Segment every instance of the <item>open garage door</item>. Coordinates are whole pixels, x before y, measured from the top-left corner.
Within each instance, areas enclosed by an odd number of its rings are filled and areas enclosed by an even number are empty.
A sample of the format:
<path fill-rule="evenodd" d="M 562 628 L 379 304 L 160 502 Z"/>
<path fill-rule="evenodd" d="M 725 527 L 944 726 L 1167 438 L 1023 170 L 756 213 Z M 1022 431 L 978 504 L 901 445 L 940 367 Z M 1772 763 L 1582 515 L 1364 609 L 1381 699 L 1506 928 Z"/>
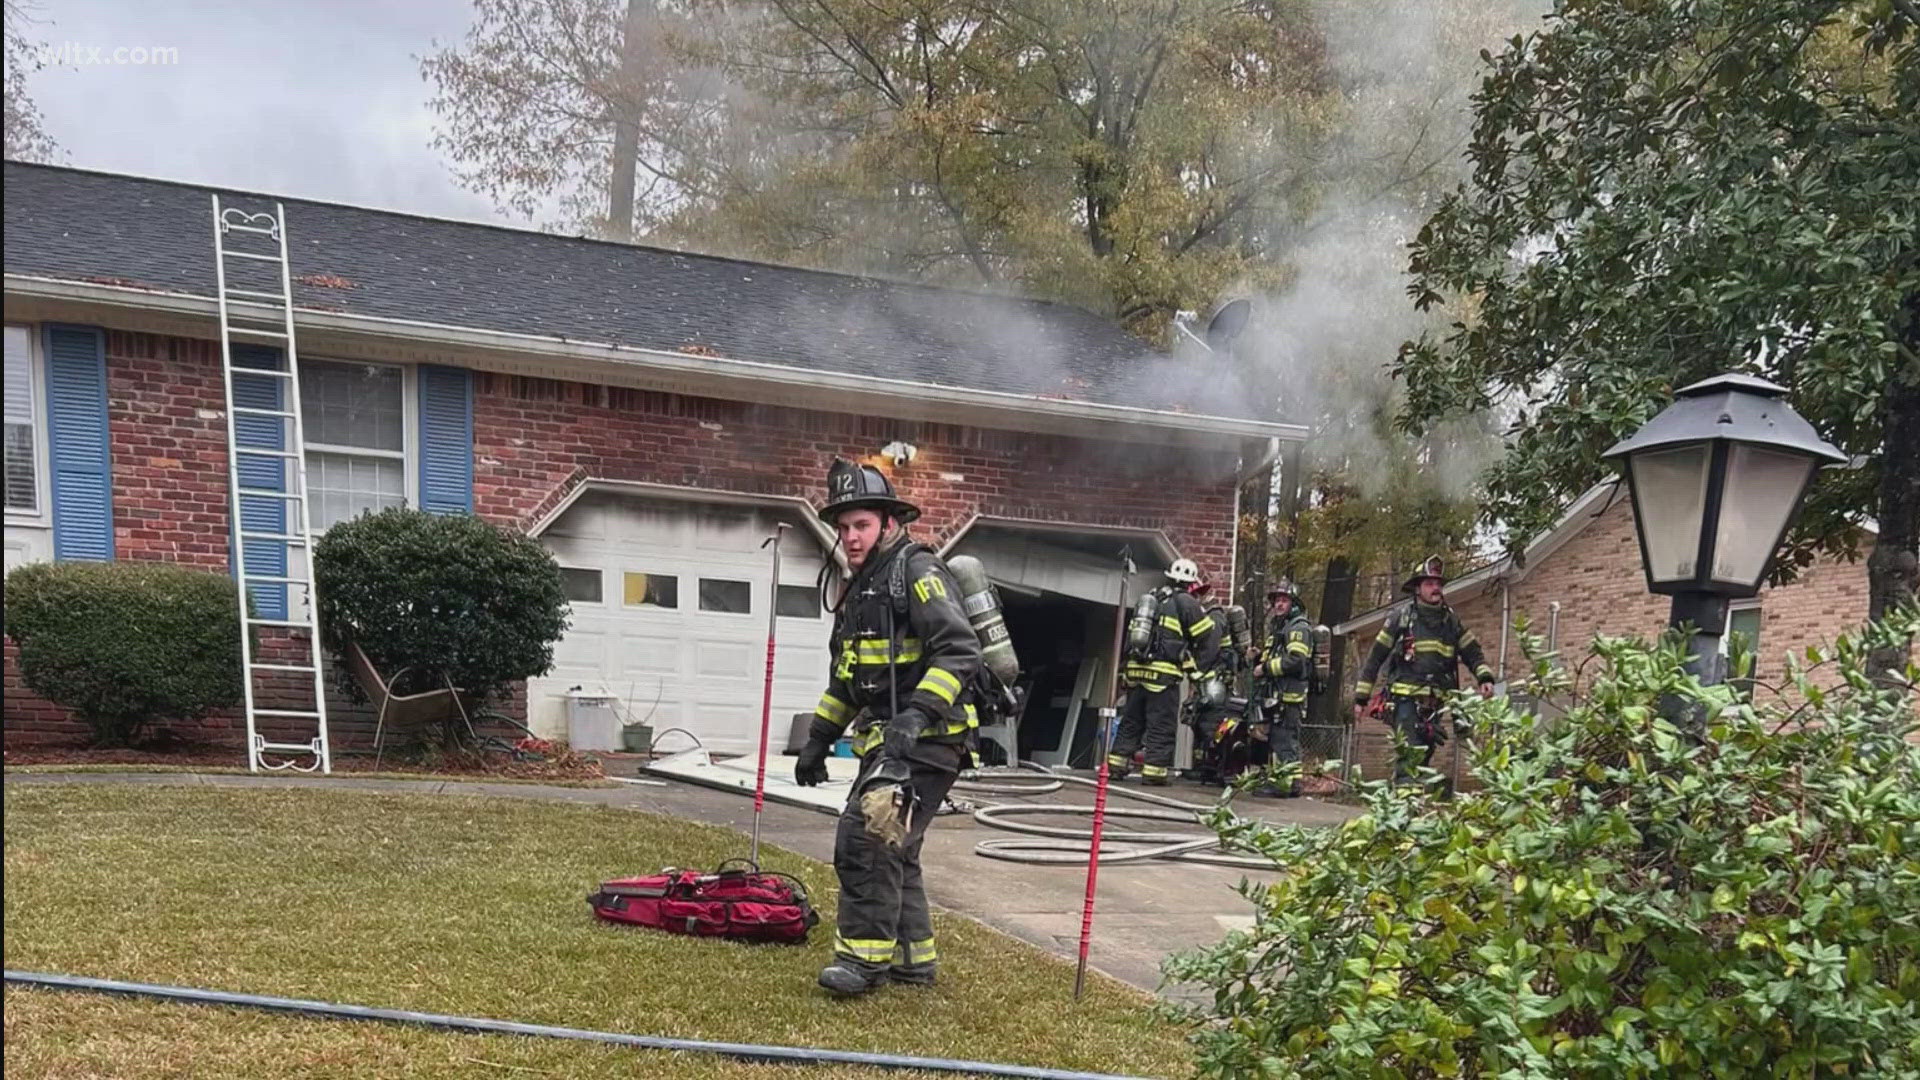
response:
<path fill-rule="evenodd" d="M 1164 571 L 1177 554 L 1162 533 L 1101 527 L 980 519 L 948 545 L 947 555 L 967 554 L 979 558 L 1001 593 L 1007 622 L 1020 662 L 1028 701 L 1020 728 L 1020 757 L 1052 765 L 1085 766 L 1091 762 L 1097 708 L 1105 704 L 1116 621 L 1115 601 L 1120 582 L 1122 547 L 1131 551 L 1137 570 L 1124 602 L 1130 605 L 1139 594 L 1165 583 Z"/>
<path fill-rule="evenodd" d="M 528 683 L 530 724 L 543 735 L 567 732 L 566 694 L 575 688 L 616 698 L 632 722 L 646 721 L 658 732 L 683 727 L 716 753 L 744 753 L 757 751 L 764 677 L 770 554 L 760 546 L 781 520 L 793 525 L 783 541 L 772 736 L 775 753 L 784 744 L 792 713 L 812 711 L 827 675 L 830 620 L 821 609 L 814 582 L 827 556 L 795 507 L 743 505 L 591 489 L 553 519 L 539 536 L 563 568 L 573 606 L 572 625 L 556 648 L 554 670 Z"/>

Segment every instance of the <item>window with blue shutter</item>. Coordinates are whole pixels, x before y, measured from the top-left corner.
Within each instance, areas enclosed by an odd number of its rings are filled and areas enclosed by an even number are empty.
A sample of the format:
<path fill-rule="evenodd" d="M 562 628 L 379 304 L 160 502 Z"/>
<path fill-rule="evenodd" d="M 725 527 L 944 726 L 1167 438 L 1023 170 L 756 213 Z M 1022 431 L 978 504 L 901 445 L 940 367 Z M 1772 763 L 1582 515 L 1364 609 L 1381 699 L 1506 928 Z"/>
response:
<path fill-rule="evenodd" d="M 111 468 L 103 330 L 91 327 L 48 325 L 44 331 L 54 549 L 55 560 L 110 560 L 114 558 Z"/>
<path fill-rule="evenodd" d="M 236 414 L 233 423 L 240 489 L 287 491 L 290 460 L 284 456 L 246 453 L 251 450 L 287 451 L 287 425 L 284 418 Z M 286 409 L 283 377 L 246 374 L 245 369 L 284 370 L 282 351 L 268 346 L 234 345 L 233 403 L 237 407 L 281 411 Z M 249 533 L 290 534 L 290 501 L 267 496 L 241 495 L 239 528 Z M 242 541 L 247 577 L 288 577 L 289 546 L 286 541 L 249 538 Z M 288 619 L 287 585 L 267 583 L 249 586 L 259 618 Z M 234 573 L 240 569 L 236 559 Z"/>
<path fill-rule="evenodd" d="M 433 513 L 471 513 L 473 509 L 473 428 L 471 372 L 464 369 L 422 364 L 418 369 L 420 449 L 419 468 L 420 508 Z"/>

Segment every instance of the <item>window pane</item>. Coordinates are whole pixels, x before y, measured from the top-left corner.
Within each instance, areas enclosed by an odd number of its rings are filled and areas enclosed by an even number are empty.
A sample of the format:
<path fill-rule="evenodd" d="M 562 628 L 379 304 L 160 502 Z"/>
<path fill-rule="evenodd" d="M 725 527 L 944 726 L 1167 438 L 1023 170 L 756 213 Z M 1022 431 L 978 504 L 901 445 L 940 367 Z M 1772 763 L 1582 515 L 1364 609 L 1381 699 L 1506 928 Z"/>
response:
<path fill-rule="evenodd" d="M 4 363 L 5 367 L 5 418 L 8 422 L 31 424 L 34 416 L 32 355 L 28 331 L 26 327 L 9 325 L 5 329 Z"/>
<path fill-rule="evenodd" d="M 404 385 L 402 368 L 387 365 L 304 360 L 300 363 L 302 407 L 307 442 L 398 452 L 404 450 Z"/>
<path fill-rule="evenodd" d="M 751 612 L 751 586 L 749 582 L 701 578 L 699 584 L 699 610 L 726 613 L 747 614 Z"/>
<path fill-rule="evenodd" d="M 675 576 L 626 571 L 624 575 L 623 602 L 629 606 L 653 606 L 670 609 L 678 609 L 678 580 Z"/>
<path fill-rule="evenodd" d="M 782 585 L 777 588 L 777 614 L 783 617 L 810 618 L 818 618 L 822 611 L 817 592 L 812 586 Z"/>
<path fill-rule="evenodd" d="M 562 567 L 560 571 L 566 596 L 570 601 L 586 603 L 601 603 L 603 598 L 601 570 L 593 569 L 569 568 Z"/>
<path fill-rule="evenodd" d="M 5 426 L 5 508 L 11 510 L 33 511 L 37 509 L 37 494 L 35 482 L 35 461 L 33 429 L 27 425 L 8 422 Z"/>
<path fill-rule="evenodd" d="M 309 451 L 307 455 L 307 478 L 312 490 L 311 524 L 316 532 L 323 532 L 334 524 L 357 516 L 362 513 L 406 504 L 404 463 L 398 459 L 370 458 L 325 451 Z"/>
<path fill-rule="evenodd" d="M 1646 519 L 1638 523 L 1646 544 L 1646 558 L 1652 581 L 1658 583 L 1692 578 L 1696 572 L 1710 458 L 1707 446 L 1691 445 L 1665 450 L 1645 452 L 1629 459 L 1636 500 Z"/>

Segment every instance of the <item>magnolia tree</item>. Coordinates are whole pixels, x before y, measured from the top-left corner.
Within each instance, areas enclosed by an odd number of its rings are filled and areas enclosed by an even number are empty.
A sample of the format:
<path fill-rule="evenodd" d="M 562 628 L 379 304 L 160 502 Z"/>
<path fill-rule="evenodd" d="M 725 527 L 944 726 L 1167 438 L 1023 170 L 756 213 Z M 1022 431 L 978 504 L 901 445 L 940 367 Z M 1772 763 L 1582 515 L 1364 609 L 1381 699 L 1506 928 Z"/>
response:
<path fill-rule="evenodd" d="M 1920 761 L 1914 691 L 1920 668 L 1907 665 L 1900 686 L 1876 685 L 1866 653 L 1920 629 L 1911 610 L 1794 664 L 1789 686 L 1752 699 L 1729 685 L 1704 686 L 1684 671 L 1681 645 L 1605 638 L 1593 645 L 1590 684 L 1577 693 L 1550 658 L 1537 659 L 1528 695 L 1572 702 L 1555 718 L 1463 694 L 1453 704 L 1470 727 L 1476 791 L 1445 802 L 1418 786 L 1361 785 L 1367 812 L 1337 829 L 1277 826 L 1219 811 L 1213 824 L 1228 843 L 1266 855 L 1280 872 L 1273 884 L 1242 886 L 1256 913 L 1253 928 L 1168 962 L 1168 978 L 1210 990 L 1211 1002 L 1188 1013 L 1207 1077 L 1920 1075 Z M 1693 739 L 1662 716 L 1674 696 L 1707 707 L 1706 732 Z"/>

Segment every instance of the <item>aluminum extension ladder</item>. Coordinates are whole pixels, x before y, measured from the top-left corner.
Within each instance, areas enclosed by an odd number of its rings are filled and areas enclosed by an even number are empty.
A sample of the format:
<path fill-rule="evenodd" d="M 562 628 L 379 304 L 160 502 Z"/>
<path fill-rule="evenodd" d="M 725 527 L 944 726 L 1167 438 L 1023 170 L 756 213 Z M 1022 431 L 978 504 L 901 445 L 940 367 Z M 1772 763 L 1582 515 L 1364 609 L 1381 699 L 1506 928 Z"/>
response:
<path fill-rule="evenodd" d="M 290 769 L 302 772 L 331 772 L 316 595 L 312 580 L 310 509 L 284 209 L 278 202 L 271 213 L 222 207 L 218 194 L 212 196 L 217 294 L 228 444 L 232 565 L 238 582 L 249 771 Z M 263 675 L 311 686 L 311 708 L 259 708 L 256 679 Z M 260 730 L 260 718 L 312 722 L 315 734 L 308 742 L 270 742 Z M 255 629 L 274 628 L 295 654 L 304 648 L 306 662 L 275 652 L 272 663 L 255 660 Z M 235 345 L 247 351 L 246 363 L 236 364 Z M 258 614 L 260 608 L 281 613 L 278 618 Z M 248 567 L 250 553 L 261 566 Z"/>

